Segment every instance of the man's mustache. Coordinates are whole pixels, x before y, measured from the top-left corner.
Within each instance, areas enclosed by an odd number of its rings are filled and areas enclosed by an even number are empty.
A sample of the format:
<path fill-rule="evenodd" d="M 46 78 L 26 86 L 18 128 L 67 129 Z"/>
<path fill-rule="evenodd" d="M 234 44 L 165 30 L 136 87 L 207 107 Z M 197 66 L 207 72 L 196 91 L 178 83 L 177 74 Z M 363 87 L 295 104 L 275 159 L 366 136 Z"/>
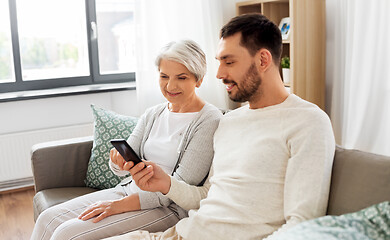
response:
<path fill-rule="evenodd" d="M 235 81 L 227 79 L 224 79 L 222 80 L 224 84 L 231 84 L 232 83 L 237 85 L 237 83 Z"/>

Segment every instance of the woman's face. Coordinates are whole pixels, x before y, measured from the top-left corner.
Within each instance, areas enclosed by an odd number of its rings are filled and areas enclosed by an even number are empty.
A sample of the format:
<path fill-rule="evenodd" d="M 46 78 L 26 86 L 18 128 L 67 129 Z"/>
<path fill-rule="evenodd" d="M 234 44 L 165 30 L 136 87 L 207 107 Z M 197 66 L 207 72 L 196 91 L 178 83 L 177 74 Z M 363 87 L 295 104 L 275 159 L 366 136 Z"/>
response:
<path fill-rule="evenodd" d="M 187 69 L 184 65 L 174 61 L 162 59 L 160 63 L 159 69 L 160 77 L 159 79 L 160 89 L 165 98 L 172 104 L 187 104 L 191 101 L 196 98 L 195 88 L 200 86 L 201 81 L 197 81 L 196 77 Z"/>

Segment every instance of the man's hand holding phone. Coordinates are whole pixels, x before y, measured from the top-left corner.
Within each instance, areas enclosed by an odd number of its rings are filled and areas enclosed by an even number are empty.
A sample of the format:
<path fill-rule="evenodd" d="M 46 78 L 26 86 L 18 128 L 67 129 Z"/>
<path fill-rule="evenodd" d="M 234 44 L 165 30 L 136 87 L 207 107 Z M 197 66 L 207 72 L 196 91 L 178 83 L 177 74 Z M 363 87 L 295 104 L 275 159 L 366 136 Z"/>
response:
<path fill-rule="evenodd" d="M 152 162 L 144 162 L 136 165 L 129 170 L 132 176 L 133 181 L 135 181 L 136 185 L 141 189 L 145 191 L 154 192 L 160 192 L 166 194 L 169 192 L 171 184 L 170 176 L 163 171 L 158 165 Z M 144 167 L 146 164 L 146 168 Z"/>

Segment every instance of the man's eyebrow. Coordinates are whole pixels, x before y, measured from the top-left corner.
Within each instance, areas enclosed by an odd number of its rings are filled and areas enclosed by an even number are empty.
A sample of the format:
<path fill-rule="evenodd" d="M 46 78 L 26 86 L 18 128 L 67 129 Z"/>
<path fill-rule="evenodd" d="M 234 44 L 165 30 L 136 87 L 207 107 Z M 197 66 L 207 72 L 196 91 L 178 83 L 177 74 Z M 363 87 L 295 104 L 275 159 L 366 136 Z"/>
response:
<path fill-rule="evenodd" d="M 219 58 L 216 56 L 215 58 L 218 60 L 224 60 L 229 58 L 233 58 L 234 56 L 230 54 L 226 54 L 228 55 L 224 55 Z"/>

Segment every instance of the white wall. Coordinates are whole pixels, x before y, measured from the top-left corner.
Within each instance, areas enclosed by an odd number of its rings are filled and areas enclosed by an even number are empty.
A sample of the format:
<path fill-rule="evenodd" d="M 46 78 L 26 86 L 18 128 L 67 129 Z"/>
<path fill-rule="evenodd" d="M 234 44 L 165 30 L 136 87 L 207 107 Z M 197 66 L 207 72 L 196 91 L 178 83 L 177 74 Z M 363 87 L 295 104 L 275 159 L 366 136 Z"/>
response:
<path fill-rule="evenodd" d="M 32 172 L 30 158 L 31 147 L 35 144 L 43 142 L 93 135 L 93 115 L 90 106 L 91 104 L 111 110 L 120 114 L 127 115 L 137 116 L 136 91 L 134 90 L 121 91 L 89 94 L 47 98 L 0 103 L 0 163 L 2 167 L 0 169 L 0 190 L 8 190 L 24 186 L 28 186 L 32 184 Z"/>
<path fill-rule="evenodd" d="M 16 133 L 35 130 L 75 125 L 89 123 L 93 122 L 92 112 L 89 105 L 93 103 L 98 106 L 126 115 L 132 115 L 136 116 L 137 111 L 136 104 L 136 90 L 128 90 L 122 91 L 90 94 L 56 97 L 8 102 L 0 103 L 0 135 L 5 134 Z"/>
<path fill-rule="evenodd" d="M 246 0 L 223 0 L 220 2 L 222 2 L 223 20 L 223 24 L 226 24 L 230 19 L 236 15 L 236 9 L 235 5 L 237 1 L 238 2 L 244 1 Z"/>

